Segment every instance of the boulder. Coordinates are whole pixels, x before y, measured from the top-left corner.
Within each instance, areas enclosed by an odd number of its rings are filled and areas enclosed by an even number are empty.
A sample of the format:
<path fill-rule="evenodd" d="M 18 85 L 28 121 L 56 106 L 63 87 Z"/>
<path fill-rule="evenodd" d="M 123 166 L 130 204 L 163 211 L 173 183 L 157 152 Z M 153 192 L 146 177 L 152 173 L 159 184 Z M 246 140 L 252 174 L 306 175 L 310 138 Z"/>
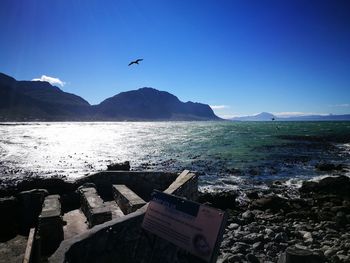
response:
<path fill-rule="evenodd" d="M 112 171 L 130 171 L 130 162 L 128 161 L 124 161 L 126 162 L 114 163 L 107 165 L 107 170 Z"/>
<path fill-rule="evenodd" d="M 298 248 L 294 246 L 290 247 L 288 247 L 285 252 L 280 257 L 278 261 L 278 263 L 320 263 L 324 262 L 324 257 L 322 257 L 322 255 L 317 254 L 310 250 Z"/>
<path fill-rule="evenodd" d="M 309 193 L 328 194 L 333 194 L 340 197 L 345 198 L 350 198 L 350 178 L 346 176 L 338 176 L 334 177 L 327 177 L 323 179 L 318 182 L 310 181 L 305 181 L 300 189 L 300 192 L 305 195 L 308 195 Z"/>
<path fill-rule="evenodd" d="M 208 203 L 213 206 L 217 208 L 224 209 L 231 209 L 236 207 L 236 201 L 237 193 L 231 191 L 229 192 L 222 192 L 208 193 L 210 192 L 203 193 L 199 193 L 198 200 L 201 203 Z"/>
<path fill-rule="evenodd" d="M 315 167 L 317 170 L 322 171 L 328 171 L 326 172 L 333 171 L 340 171 L 344 169 L 345 168 L 344 165 L 340 164 L 336 164 L 330 163 L 321 162 L 317 164 L 316 163 Z"/>
<path fill-rule="evenodd" d="M 253 208 L 265 210 L 270 209 L 273 211 L 277 211 L 281 209 L 288 209 L 290 208 L 288 202 L 288 200 L 280 197 L 276 195 L 271 195 L 273 196 L 263 197 L 255 200 L 251 203 L 251 207 Z"/>

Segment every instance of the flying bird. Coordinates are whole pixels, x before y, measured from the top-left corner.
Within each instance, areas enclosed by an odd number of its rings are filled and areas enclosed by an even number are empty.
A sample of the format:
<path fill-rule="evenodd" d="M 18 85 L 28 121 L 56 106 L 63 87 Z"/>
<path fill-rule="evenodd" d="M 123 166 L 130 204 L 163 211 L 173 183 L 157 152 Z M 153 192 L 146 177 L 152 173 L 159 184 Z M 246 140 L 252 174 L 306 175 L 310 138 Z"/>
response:
<path fill-rule="evenodd" d="M 144 60 L 142 59 L 138 59 L 134 61 L 133 61 L 128 64 L 128 66 L 132 66 L 130 65 L 135 64 L 139 65 L 139 62 Z"/>

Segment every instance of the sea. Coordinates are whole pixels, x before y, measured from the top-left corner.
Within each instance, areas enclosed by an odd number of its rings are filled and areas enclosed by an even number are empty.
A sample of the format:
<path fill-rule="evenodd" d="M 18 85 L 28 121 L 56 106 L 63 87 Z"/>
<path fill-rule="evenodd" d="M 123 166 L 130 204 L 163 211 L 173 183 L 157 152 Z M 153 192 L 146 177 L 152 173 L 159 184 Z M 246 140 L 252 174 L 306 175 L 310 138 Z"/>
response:
<path fill-rule="evenodd" d="M 297 187 L 304 180 L 315 179 L 330 175 L 344 174 L 349 176 L 350 158 L 350 122 L 239 122 L 218 121 L 214 122 L 41 122 L 19 123 L 0 123 L 0 181 L 1 185 L 31 177 L 59 177 L 70 180 L 106 169 L 108 164 L 130 160 L 131 170 L 171 171 L 178 172 L 187 169 L 198 172 L 200 189 L 204 191 L 214 191 L 233 190 L 239 188 L 264 188 L 277 181 Z M 333 171 L 322 171 L 316 168 L 320 163 L 341 165 L 344 169 Z"/>

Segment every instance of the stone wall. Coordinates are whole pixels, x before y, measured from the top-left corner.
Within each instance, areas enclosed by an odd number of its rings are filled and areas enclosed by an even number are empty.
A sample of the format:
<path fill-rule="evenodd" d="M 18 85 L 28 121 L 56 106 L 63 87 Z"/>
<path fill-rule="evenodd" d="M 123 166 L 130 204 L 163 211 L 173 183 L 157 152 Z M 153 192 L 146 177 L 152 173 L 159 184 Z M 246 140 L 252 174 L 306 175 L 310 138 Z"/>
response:
<path fill-rule="evenodd" d="M 4 189 L 0 189 L 0 240 L 5 241 L 15 236 L 19 233 L 26 235 L 29 233 L 29 229 L 36 226 L 38 217 L 40 213 L 44 198 L 47 194 L 59 194 L 62 206 L 62 212 L 66 212 L 80 207 L 80 199 L 77 188 L 86 183 L 94 183 L 101 197 L 108 200 L 112 200 L 112 184 L 125 184 L 142 198 L 148 202 L 153 188 L 162 191 L 166 189 L 176 178 L 179 174 L 166 172 L 138 171 L 107 171 L 105 172 L 100 172 L 85 176 L 75 181 L 69 181 L 59 178 L 32 178 L 21 181 L 16 185 L 12 185 Z"/>
<path fill-rule="evenodd" d="M 99 193 L 103 199 L 113 200 L 112 189 L 112 184 L 124 184 L 136 193 L 143 199 L 146 201 L 149 201 L 152 191 L 155 189 L 163 191 L 177 178 L 178 174 L 174 173 L 158 172 L 134 171 L 104 171 L 87 176 L 77 180 L 76 183 L 79 186 L 85 183 L 94 183 Z"/>
<path fill-rule="evenodd" d="M 124 217 L 113 220 L 97 226 L 88 231 L 83 234 L 62 242 L 60 247 L 52 256 L 48 261 L 53 263 L 74 262 L 166 262 L 203 262 L 170 243 L 142 229 L 141 224 L 148 204 L 135 212 Z M 176 193 L 176 195 L 191 199 L 195 198 L 197 194 L 198 179 L 195 174 L 184 171 L 168 188 L 163 190 L 168 193 Z"/>

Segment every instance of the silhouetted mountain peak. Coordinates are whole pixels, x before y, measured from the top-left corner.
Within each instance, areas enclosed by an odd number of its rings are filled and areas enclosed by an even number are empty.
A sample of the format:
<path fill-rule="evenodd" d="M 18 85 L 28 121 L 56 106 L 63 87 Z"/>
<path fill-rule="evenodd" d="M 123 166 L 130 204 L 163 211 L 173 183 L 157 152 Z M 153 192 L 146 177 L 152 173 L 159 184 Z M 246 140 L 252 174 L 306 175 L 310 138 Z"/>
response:
<path fill-rule="evenodd" d="M 96 106 L 98 114 L 111 118 L 141 120 L 180 120 L 201 120 L 218 119 L 209 106 L 204 104 L 188 102 L 186 103 L 182 102 L 175 96 L 165 91 L 160 91 L 156 89 L 148 87 L 144 87 L 139 89 L 120 93 L 112 97 L 107 99 Z"/>
<path fill-rule="evenodd" d="M 67 93 L 47 82 L 35 81 L 18 81 L 4 74 L 0 73 L 0 120 L 108 120 L 214 120 L 219 119 L 208 105 L 199 103 L 187 102 L 182 102 L 175 96 L 165 91 L 160 91 L 150 87 L 144 87 L 137 90 L 122 92 L 105 100 L 98 105 L 92 106 L 86 101 L 80 97 L 73 94 Z"/>

